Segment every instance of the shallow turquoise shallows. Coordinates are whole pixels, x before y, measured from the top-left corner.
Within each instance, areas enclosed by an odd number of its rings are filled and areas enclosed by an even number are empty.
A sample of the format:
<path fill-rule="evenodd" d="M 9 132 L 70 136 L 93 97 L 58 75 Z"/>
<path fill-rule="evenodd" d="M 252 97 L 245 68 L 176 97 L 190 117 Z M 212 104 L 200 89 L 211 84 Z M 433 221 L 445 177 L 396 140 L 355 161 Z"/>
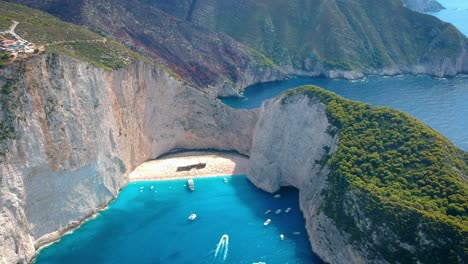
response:
<path fill-rule="evenodd" d="M 293 78 L 285 81 L 259 84 L 247 88 L 242 99 L 234 98 L 227 98 L 222 101 L 235 108 L 245 108 L 249 109 L 258 107 L 266 100 L 274 97 L 286 90 L 300 85 L 313 84 L 334 92 L 348 99 L 365 102 L 374 105 L 390 107 L 404 111 L 421 120 L 444 135 L 462 149 L 468 150 L 468 76 L 459 76 L 455 78 L 442 79 L 425 76 L 380 77 L 372 76 L 360 81 L 334 80 L 322 78 Z"/>
<path fill-rule="evenodd" d="M 186 180 L 179 180 L 130 183 L 120 194 L 117 200 L 110 205 L 108 209 L 100 213 L 97 218 L 88 222 L 72 233 L 62 238 L 61 241 L 41 251 L 37 259 L 38 264 L 57 263 L 168 263 L 172 264 L 197 263 L 246 263 L 265 262 L 269 264 L 276 263 L 321 263 L 318 259 L 312 255 L 306 232 L 303 218 L 298 206 L 298 191 L 293 189 L 282 189 L 280 199 L 257 189 L 243 176 L 228 177 L 228 183 L 224 183 L 222 177 L 195 179 L 195 192 L 190 192 L 186 186 Z M 195 221 L 189 221 L 188 217 L 192 212 L 197 214 Z M 272 221 L 268 226 L 264 226 L 264 222 L 269 217 Z M 220 241 L 224 234 L 228 234 L 228 239 Z M 274 214 L 277 209 L 283 210 L 279 215 Z M 288 214 L 284 212 L 288 207 L 292 208 Z M 281 234 L 285 236 L 284 240 L 279 239 Z M 273 211 L 265 216 L 267 210 Z"/>

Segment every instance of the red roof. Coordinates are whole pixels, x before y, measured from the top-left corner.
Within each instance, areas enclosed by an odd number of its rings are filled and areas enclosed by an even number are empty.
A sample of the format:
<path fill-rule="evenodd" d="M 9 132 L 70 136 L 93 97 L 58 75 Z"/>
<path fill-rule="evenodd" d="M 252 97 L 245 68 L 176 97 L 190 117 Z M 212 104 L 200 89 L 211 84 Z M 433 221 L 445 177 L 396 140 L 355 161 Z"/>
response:
<path fill-rule="evenodd" d="M 15 41 L 11 40 L 4 40 L 0 42 L 2 45 L 10 45 L 15 43 Z"/>

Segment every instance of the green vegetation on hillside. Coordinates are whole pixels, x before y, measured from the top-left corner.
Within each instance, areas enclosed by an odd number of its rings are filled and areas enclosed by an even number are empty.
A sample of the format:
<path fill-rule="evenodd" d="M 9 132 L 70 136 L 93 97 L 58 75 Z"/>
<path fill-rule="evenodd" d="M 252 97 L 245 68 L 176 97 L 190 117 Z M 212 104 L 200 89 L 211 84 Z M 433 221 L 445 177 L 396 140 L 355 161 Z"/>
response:
<path fill-rule="evenodd" d="M 37 10 L 31 9 L 21 5 L 17 4 L 0 1 L 0 30 L 8 29 L 12 24 L 12 20 L 20 22 L 15 31 L 21 37 L 38 45 L 45 45 L 47 52 L 62 54 L 67 55 L 88 62 L 105 69 L 114 69 L 123 67 L 136 60 L 145 60 L 144 58 L 120 44 L 108 38 L 105 38 L 83 27 L 64 22 L 57 18 Z"/>
<path fill-rule="evenodd" d="M 345 1 L 309 0 L 258 0 L 230 1 L 209 0 L 193 5 L 183 0 L 146 1 L 145 5 L 153 5 L 181 19 L 188 19 L 185 15 L 190 10 L 190 21 L 200 26 L 207 27 L 215 31 L 224 33 L 262 53 L 276 64 L 290 66 L 302 70 L 312 70 L 316 69 L 329 70 L 335 69 L 350 70 L 380 69 L 402 65 L 415 65 L 427 63 L 441 64 L 447 57 L 454 63 L 466 41 L 464 36 L 450 24 L 441 22 L 435 17 L 414 12 L 404 7 L 401 0 L 376 1 L 372 0 Z"/>
<path fill-rule="evenodd" d="M 17 101 L 16 94 L 18 87 L 13 81 L 9 80 L 4 80 L 4 84 L 1 86 L 0 93 L 0 156 L 4 155 L 7 149 L 4 144 L 9 140 L 15 138 L 15 131 L 13 123 L 15 119 L 14 109 L 15 109 L 17 105 Z"/>
<path fill-rule="evenodd" d="M 389 262 L 412 263 L 416 262 L 414 257 L 423 263 L 451 263 L 466 262 L 468 254 L 468 176 L 467 153 L 457 148 L 445 138 L 416 119 L 402 112 L 383 107 L 376 107 L 344 99 L 335 94 L 313 86 L 307 86 L 288 91 L 283 99 L 283 103 L 292 95 L 300 93 L 319 100 L 327 105 L 326 112 L 331 123 L 339 129 L 339 145 L 337 150 L 328 161 L 330 172 L 327 179 L 329 186 L 322 194 L 326 200 L 322 208 L 325 214 L 334 220 L 340 229 L 350 234 L 353 241 L 359 243 L 366 239 L 371 239 L 376 231 L 378 240 L 371 251 L 377 252 Z M 389 234 L 378 234 L 382 227 L 388 227 L 398 237 L 393 237 Z M 350 213 L 357 204 L 361 211 L 351 217 Z M 371 220 L 372 226 L 362 225 L 366 218 Z M 406 250 L 401 243 L 409 245 Z"/>

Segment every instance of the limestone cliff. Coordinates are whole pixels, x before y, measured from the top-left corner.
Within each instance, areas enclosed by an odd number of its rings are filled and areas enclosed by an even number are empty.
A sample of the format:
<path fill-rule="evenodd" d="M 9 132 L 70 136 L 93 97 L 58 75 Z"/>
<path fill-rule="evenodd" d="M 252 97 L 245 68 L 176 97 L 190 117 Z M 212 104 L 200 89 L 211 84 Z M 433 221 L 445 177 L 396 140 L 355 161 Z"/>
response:
<path fill-rule="evenodd" d="M 174 149 L 186 148 L 195 149 L 208 148 L 237 151 L 248 155 L 257 112 L 230 109 L 209 95 L 176 80 L 160 69 L 144 63 L 135 63 L 124 69 L 110 72 L 67 57 L 50 55 L 45 55 L 23 62 L 19 62 L 0 70 L 0 85 L 16 87 L 2 96 L 2 122 L 14 130 L 14 136 L 3 138 L 0 144 L 3 154 L 0 158 L 0 223 L 0 263 L 20 263 L 30 260 L 35 253 L 34 242 L 37 246 L 48 239 L 37 240 L 53 232 L 74 224 L 114 198 L 126 181 L 126 176 L 142 162 Z"/>
<path fill-rule="evenodd" d="M 366 259 L 362 252 L 356 251 L 350 244 L 346 243 L 347 238 L 340 233 L 331 220 L 320 211 L 323 201 L 321 191 L 326 188 L 326 181 L 328 169 L 325 165 L 327 155 L 331 155 L 337 148 L 338 137 L 329 132 L 335 129 L 328 120 L 325 111 L 325 105 L 317 100 L 311 100 L 306 95 L 290 98 L 288 103 L 284 103 L 281 97 L 263 104 L 253 138 L 248 177 L 256 186 L 270 192 L 275 192 L 282 186 L 294 186 L 300 190 L 300 206 L 306 221 L 306 226 L 312 247 L 314 252 L 326 262 L 331 263 L 365 263 Z"/>
<path fill-rule="evenodd" d="M 445 9 L 440 3 L 435 0 L 403 0 L 404 5 L 410 9 L 421 13 L 432 12 L 437 12 L 442 10 Z"/>
<path fill-rule="evenodd" d="M 249 179 L 257 186 L 269 192 L 277 191 L 281 186 L 294 186 L 300 190 L 300 205 L 306 221 L 306 225 L 313 251 L 325 261 L 331 263 L 465 263 L 468 258 L 467 252 L 468 238 L 466 203 L 468 184 L 466 177 L 468 173 L 467 153 L 457 148 L 445 138 L 419 121 L 401 112 L 387 108 L 377 107 L 347 100 L 313 86 L 306 86 L 288 92 L 263 105 L 255 128 L 250 156 Z M 432 186 L 443 186 L 440 190 Z"/>

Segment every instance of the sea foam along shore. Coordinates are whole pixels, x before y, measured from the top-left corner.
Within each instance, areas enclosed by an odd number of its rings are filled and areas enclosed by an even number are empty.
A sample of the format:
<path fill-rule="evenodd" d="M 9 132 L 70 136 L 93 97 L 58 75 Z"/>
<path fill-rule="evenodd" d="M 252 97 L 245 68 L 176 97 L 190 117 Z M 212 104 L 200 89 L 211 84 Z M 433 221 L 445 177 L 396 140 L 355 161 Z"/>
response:
<path fill-rule="evenodd" d="M 248 157 L 236 153 L 228 152 L 200 151 L 191 151 L 166 155 L 159 159 L 147 161 L 136 168 L 129 176 L 129 181 L 159 180 L 164 179 L 172 179 L 194 177 L 203 177 L 222 176 L 246 174 L 249 163 Z M 204 168 L 195 169 L 184 171 L 177 171 L 177 168 L 186 166 L 195 165 L 200 163 L 207 164 Z"/>

